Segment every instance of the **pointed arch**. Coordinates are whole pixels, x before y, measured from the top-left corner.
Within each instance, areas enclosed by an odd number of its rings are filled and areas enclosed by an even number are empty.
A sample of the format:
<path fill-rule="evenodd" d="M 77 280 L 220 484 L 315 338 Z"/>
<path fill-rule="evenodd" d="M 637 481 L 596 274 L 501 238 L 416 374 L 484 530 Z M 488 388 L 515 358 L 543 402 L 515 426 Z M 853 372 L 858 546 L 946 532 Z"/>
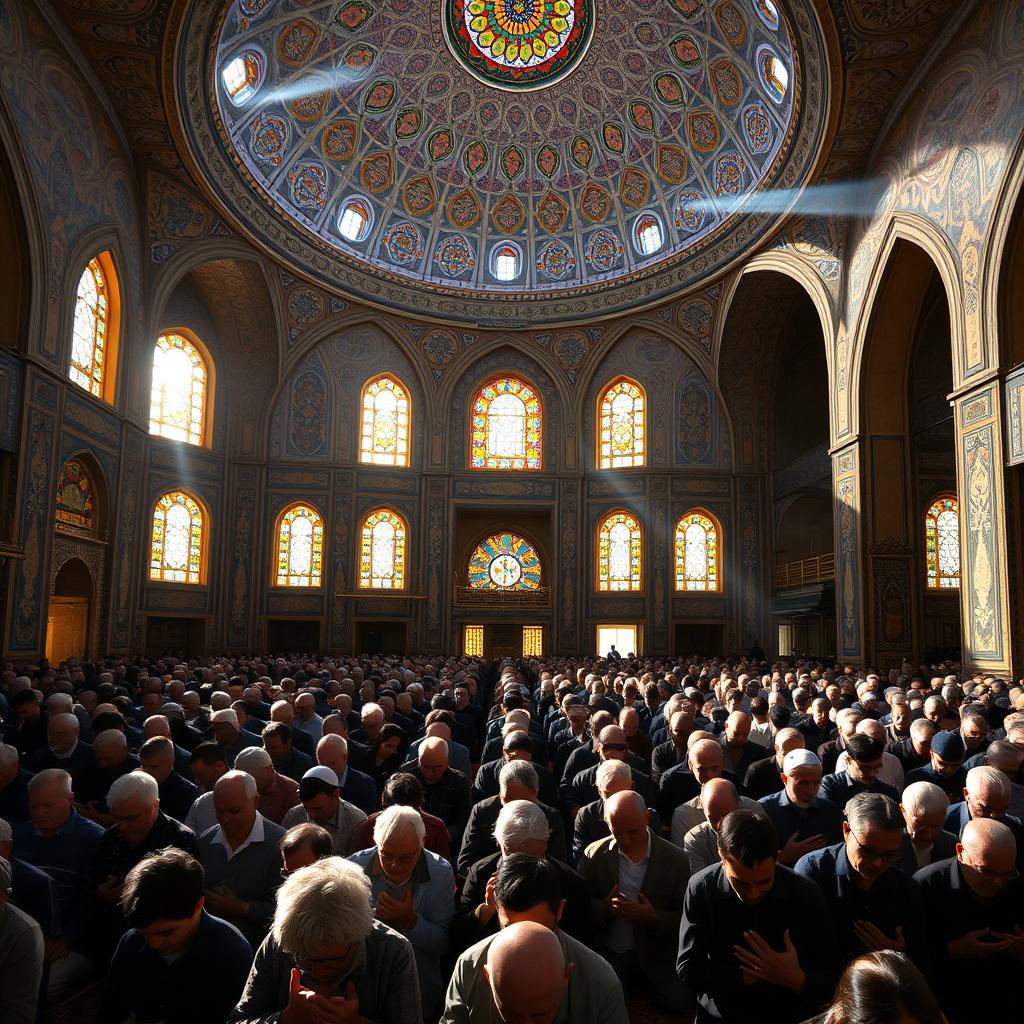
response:
<path fill-rule="evenodd" d="M 723 546 L 721 524 L 710 512 L 702 508 L 696 508 L 687 511 L 676 523 L 674 536 L 675 590 L 679 592 L 719 592 L 723 589 L 720 558 Z"/>
<path fill-rule="evenodd" d="M 408 523 L 402 515 L 393 509 L 384 507 L 370 512 L 363 519 L 360 526 L 360 550 L 359 589 L 405 590 L 407 585 L 407 565 Z"/>
<path fill-rule="evenodd" d="M 73 317 L 68 379 L 96 397 L 110 404 L 114 404 L 116 389 L 116 367 L 120 326 L 120 292 L 116 271 L 110 251 L 103 251 L 89 260 L 78 279 Z"/>
<path fill-rule="evenodd" d="M 175 328 L 159 335 L 153 348 L 150 424 L 150 434 L 203 447 L 209 447 L 212 430 L 212 396 L 214 392 L 214 363 L 207 349 L 193 332 L 185 328 Z"/>
<path fill-rule="evenodd" d="M 193 495 L 182 490 L 174 490 L 161 495 L 152 508 L 149 580 L 198 585 L 206 582 L 209 517 L 204 505 Z"/>
<path fill-rule="evenodd" d="M 926 585 L 929 590 L 950 590 L 959 589 L 961 584 L 960 519 L 959 503 L 955 494 L 946 493 L 936 497 L 925 514 Z"/>
<path fill-rule="evenodd" d="M 543 411 L 539 391 L 520 376 L 511 374 L 492 378 L 476 392 L 472 405 L 470 466 L 476 469 L 514 470 L 541 470 L 543 462 Z"/>
<path fill-rule="evenodd" d="M 407 467 L 410 463 L 411 406 L 408 387 L 396 376 L 388 373 L 371 378 L 364 386 L 361 397 L 360 462 L 369 464 Z"/>
<path fill-rule="evenodd" d="M 274 575 L 274 585 L 281 587 L 320 587 L 322 583 L 322 564 L 324 545 L 324 522 L 321 514 L 312 504 L 300 501 L 291 504 L 282 509 L 275 522 L 276 560 Z"/>
<path fill-rule="evenodd" d="M 597 464 L 599 469 L 633 468 L 646 466 L 646 395 L 642 386 L 636 381 L 625 376 L 619 376 L 610 381 L 599 394 L 596 422 L 598 426 L 597 449 Z"/>
<path fill-rule="evenodd" d="M 102 470 L 94 457 L 89 452 L 79 451 L 66 459 L 58 477 L 56 492 L 55 525 L 58 530 L 82 536 L 88 536 L 102 540 L 106 538 L 108 509 L 106 480 Z"/>
<path fill-rule="evenodd" d="M 637 592 L 642 590 L 643 580 L 643 530 L 638 518 L 626 510 L 617 510 L 608 515 L 600 524 L 597 537 L 597 591 L 602 592 Z"/>

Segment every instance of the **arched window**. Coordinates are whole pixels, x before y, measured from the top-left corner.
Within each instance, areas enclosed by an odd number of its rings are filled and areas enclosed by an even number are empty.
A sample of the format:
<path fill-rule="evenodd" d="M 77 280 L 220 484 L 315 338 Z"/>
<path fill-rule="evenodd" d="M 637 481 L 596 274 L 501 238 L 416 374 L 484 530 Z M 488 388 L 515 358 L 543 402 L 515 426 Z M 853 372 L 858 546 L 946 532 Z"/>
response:
<path fill-rule="evenodd" d="M 490 263 L 492 276 L 497 280 L 503 282 L 509 282 L 518 278 L 522 268 L 522 253 L 518 245 L 512 242 L 501 242 L 492 249 Z"/>
<path fill-rule="evenodd" d="M 472 411 L 471 468 L 507 470 L 538 469 L 542 468 L 542 412 L 539 398 L 532 388 L 521 380 L 513 377 L 502 377 L 488 382 L 477 394 Z"/>
<path fill-rule="evenodd" d="M 406 585 L 406 558 L 407 528 L 404 518 L 390 509 L 381 509 L 371 513 L 364 518 L 361 529 L 360 566 L 360 588 L 398 590 L 404 589 Z"/>
<path fill-rule="evenodd" d="M 717 591 L 721 589 L 719 552 L 721 540 L 719 526 L 709 515 L 700 510 L 690 510 L 677 522 L 675 532 L 675 591 Z"/>
<path fill-rule="evenodd" d="M 382 376 L 368 382 L 363 390 L 360 462 L 378 465 L 409 466 L 409 443 L 410 411 L 408 394 L 403 384 L 391 376 Z"/>
<path fill-rule="evenodd" d="M 643 213 L 634 220 L 633 231 L 633 241 L 636 251 L 643 257 L 651 256 L 662 248 L 664 238 L 660 223 L 657 217 L 650 213 Z"/>
<path fill-rule="evenodd" d="M 468 566 L 468 581 L 470 589 L 538 591 L 541 586 L 542 568 L 540 558 L 534 546 L 525 538 L 510 532 L 490 535 L 478 544 L 471 555 Z"/>
<path fill-rule="evenodd" d="M 71 357 L 68 374 L 72 381 L 95 396 L 109 400 L 112 396 L 104 383 L 111 364 L 113 297 L 112 267 L 103 265 L 107 260 L 97 256 L 88 263 L 79 280 L 74 315 Z"/>
<path fill-rule="evenodd" d="M 625 378 L 619 378 L 602 392 L 599 405 L 599 421 L 600 425 L 598 466 L 602 469 L 645 466 L 645 396 L 642 388 L 634 382 Z"/>
<path fill-rule="evenodd" d="M 642 530 L 638 520 L 629 512 L 619 511 L 608 516 L 600 526 L 598 537 L 598 591 L 640 591 L 642 587 Z"/>
<path fill-rule="evenodd" d="M 322 581 L 323 521 L 319 513 L 307 503 L 296 503 L 285 509 L 279 517 L 276 533 L 277 537 L 277 548 L 276 585 L 280 587 L 319 587 Z"/>
<path fill-rule="evenodd" d="M 959 589 L 961 570 L 958 499 L 952 495 L 945 495 L 936 499 L 927 512 L 925 522 L 927 573 L 927 585 L 929 589 Z"/>
<path fill-rule="evenodd" d="M 262 54 L 254 50 L 247 50 L 237 55 L 222 69 L 221 78 L 227 96 L 235 106 L 242 106 L 258 92 L 263 82 L 265 63 Z"/>
<path fill-rule="evenodd" d="M 344 204 L 338 220 L 338 229 L 343 238 L 351 242 L 362 242 L 368 235 L 372 222 L 372 209 L 369 203 L 360 197 L 351 197 Z"/>
<path fill-rule="evenodd" d="M 154 350 L 150 423 L 150 433 L 174 440 L 200 445 L 206 440 L 206 407 L 210 370 L 206 358 L 192 341 L 179 333 L 167 333 L 158 338 Z"/>
<path fill-rule="evenodd" d="M 156 502 L 153 511 L 151 546 L 150 579 L 191 584 L 199 584 L 205 581 L 205 534 L 206 522 L 204 512 L 195 500 L 187 494 L 177 491 L 165 494 Z"/>

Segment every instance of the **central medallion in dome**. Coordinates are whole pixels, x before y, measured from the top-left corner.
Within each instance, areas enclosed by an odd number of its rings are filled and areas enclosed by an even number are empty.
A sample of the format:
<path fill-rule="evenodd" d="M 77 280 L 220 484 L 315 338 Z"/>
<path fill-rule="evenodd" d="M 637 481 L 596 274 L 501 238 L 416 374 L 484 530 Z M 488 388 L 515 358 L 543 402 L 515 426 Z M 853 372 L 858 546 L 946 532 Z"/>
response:
<path fill-rule="evenodd" d="M 531 90 L 551 85 L 572 71 L 583 57 L 593 35 L 594 21 L 593 0 L 442 0 L 442 13 L 446 42 L 458 61 L 472 74 L 485 83 L 509 90 Z"/>

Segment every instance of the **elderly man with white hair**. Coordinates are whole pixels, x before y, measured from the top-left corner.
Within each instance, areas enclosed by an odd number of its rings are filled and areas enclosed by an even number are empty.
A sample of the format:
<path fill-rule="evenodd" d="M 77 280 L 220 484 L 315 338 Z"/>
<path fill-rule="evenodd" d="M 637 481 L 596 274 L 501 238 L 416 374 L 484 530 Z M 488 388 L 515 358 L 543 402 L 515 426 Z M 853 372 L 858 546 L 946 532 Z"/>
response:
<path fill-rule="evenodd" d="M 62 769 L 71 776 L 76 795 L 88 796 L 94 786 L 96 770 L 96 765 L 93 747 L 80 740 L 80 723 L 76 716 L 68 712 L 61 712 L 49 717 L 46 726 L 47 744 L 35 752 L 24 765 L 28 771 L 35 774 L 48 769 Z"/>
<path fill-rule="evenodd" d="M 549 853 L 550 826 L 541 807 L 529 800 L 511 800 L 503 806 L 496 821 L 494 832 L 499 852 L 476 862 L 467 872 L 459 903 L 457 927 L 453 931 L 453 945 L 463 948 L 498 930 L 497 905 L 493 901 L 493 886 L 498 868 L 505 857 L 518 853 L 545 859 L 556 869 L 566 906 L 561 925 L 567 932 L 583 941 L 589 941 L 593 924 L 593 917 L 585 882 L 578 872 Z"/>
<path fill-rule="evenodd" d="M 1013 833 L 1018 849 L 1018 868 L 1024 868 L 1024 826 L 1019 819 L 1008 813 L 1011 791 L 1010 782 L 1003 773 L 992 767 L 978 766 L 968 771 L 963 792 L 964 799 L 950 805 L 945 824 L 945 831 L 960 838 L 968 822 L 975 819 L 990 819 L 1003 822 Z"/>
<path fill-rule="evenodd" d="M 371 882 L 371 897 L 377 918 L 409 939 L 415 951 L 421 996 L 425 1019 L 432 1020 L 436 1017 L 445 984 L 441 971 L 441 962 L 448 949 L 448 933 L 454 913 L 455 880 L 450 864 L 424 848 L 425 828 L 423 820 L 415 809 L 397 805 L 384 809 L 376 819 L 373 830 L 374 847 L 353 854 L 350 859 L 365 871 Z"/>
<path fill-rule="evenodd" d="M 287 879 L 279 891 L 272 932 L 258 950 L 239 1004 L 228 1018 L 228 1024 L 265 1024 L 269 1021 L 319 1021 L 357 1024 L 361 1019 L 386 1024 L 423 1024 L 414 950 L 408 939 L 374 918 L 370 895 L 370 880 L 357 865 L 334 856 L 298 870 Z"/>
<path fill-rule="evenodd" d="M 261 747 L 253 747 L 242 750 L 236 758 L 235 766 L 237 770 L 245 772 L 254 778 L 259 793 L 258 810 L 267 819 L 280 825 L 288 811 L 297 806 L 300 802 L 298 783 L 291 779 L 277 772 L 269 753 Z"/>
<path fill-rule="evenodd" d="M 28 785 L 31 775 L 21 767 L 19 752 L 15 746 L 0 743 L 0 817 L 7 821 L 14 827 L 28 820 Z"/>
<path fill-rule="evenodd" d="M 266 934 L 274 909 L 274 895 L 280 882 L 281 859 L 277 844 L 286 830 L 264 818 L 257 810 L 258 792 L 255 780 L 247 773 L 232 770 L 222 775 L 214 785 L 213 800 L 218 824 L 200 836 L 200 860 L 206 873 L 206 906 L 210 913 L 228 920 L 236 926 L 255 948 Z"/>
<path fill-rule="evenodd" d="M 905 826 L 902 848 L 901 868 L 907 873 L 912 875 L 922 868 L 954 856 L 958 837 L 944 830 L 946 817 L 949 811 L 949 801 L 944 791 L 934 784 L 921 781 L 907 786 L 902 794 L 900 808 L 904 818 Z"/>
<path fill-rule="evenodd" d="M 930 949 L 933 986 L 950 1024 L 965 1024 L 979 1019 L 979 998 L 985 1006 L 1007 1010 L 1018 1004 L 1020 966 L 1024 961 L 1024 887 L 1016 863 L 1018 853 L 1013 833 L 1004 823 L 979 817 L 968 822 L 956 848 L 956 856 L 921 869 L 914 877 L 922 889 Z M 982 987 L 965 983 L 968 978 L 983 979 Z"/>
<path fill-rule="evenodd" d="M 231 707 L 214 711 L 211 717 L 211 729 L 215 740 L 224 752 L 225 761 L 229 767 L 233 767 L 235 758 L 242 749 L 260 745 L 260 737 L 241 728 L 239 722 L 237 714 Z"/>
<path fill-rule="evenodd" d="M 305 733 L 310 736 L 314 744 L 321 738 L 323 719 L 316 711 L 316 698 L 312 692 L 305 691 L 297 695 L 294 702 L 295 718 L 293 726 L 297 731 Z"/>

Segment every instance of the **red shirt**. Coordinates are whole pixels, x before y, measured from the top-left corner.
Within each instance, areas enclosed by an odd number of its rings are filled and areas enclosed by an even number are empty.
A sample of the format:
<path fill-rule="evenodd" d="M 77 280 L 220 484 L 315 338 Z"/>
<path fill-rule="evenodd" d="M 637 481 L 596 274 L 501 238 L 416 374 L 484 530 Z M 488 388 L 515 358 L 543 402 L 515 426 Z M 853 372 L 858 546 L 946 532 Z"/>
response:
<path fill-rule="evenodd" d="M 428 813 L 419 811 L 425 825 L 425 848 L 443 858 L 451 864 L 451 854 L 447 827 L 441 819 Z M 357 827 L 352 836 L 350 853 L 374 847 L 373 833 L 374 823 L 380 812 L 375 812 Z"/>
<path fill-rule="evenodd" d="M 267 793 L 260 795 L 257 807 L 260 814 L 277 824 L 281 824 L 283 818 L 286 812 L 300 803 L 298 784 L 289 777 L 277 773 L 275 782 Z"/>

